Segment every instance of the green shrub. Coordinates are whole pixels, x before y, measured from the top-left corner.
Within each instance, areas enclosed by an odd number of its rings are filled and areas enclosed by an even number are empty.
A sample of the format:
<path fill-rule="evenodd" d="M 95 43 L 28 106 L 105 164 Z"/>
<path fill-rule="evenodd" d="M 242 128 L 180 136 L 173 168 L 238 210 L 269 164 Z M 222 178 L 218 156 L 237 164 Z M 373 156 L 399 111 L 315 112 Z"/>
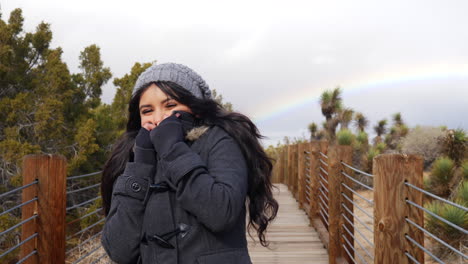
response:
<path fill-rule="evenodd" d="M 465 160 L 462 164 L 462 169 L 463 179 L 467 180 L 468 178 L 468 160 Z"/>
<path fill-rule="evenodd" d="M 459 166 L 461 162 L 466 157 L 466 153 L 468 149 L 468 140 L 465 131 L 462 129 L 458 129 L 454 130 L 448 130 L 445 136 L 442 140 L 443 150 L 445 154 L 449 157 Z"/>
<path fill-rule="evenodd" d="M 463 181 L 458 187 L 456 191 L 455 200 L 456 198 L 457 203 L 461 204 L 465 206 L 468 206 L 468 181 Z"/>
<path fill-rule="evenodd" d="M 368 134 L 366 132 L 362 131 L 360 131 L 357 136 L 356 139 L 358 143 L 363 144 L 363 145 L 368 144 Z"/>
<path fill-rule="evenodd" d="M 462 242 L 463 238 L 465 237 L 464 233 L 456 229 L 432 216 L 426 212 L 425 217 L 425 228 L 433 234 L 456 248 L 458 248 Z M 468 213 L 463 210 L 448 204 L 443 204 L 438 201 L 434 201 L 424 206 L 433 213 L 462 228 L 467 229 L 468 227 Z M 435 253 L 441 257 L 447 255 L 447 251 L 445 247 L 440 247 Z"/>
<path fill-rule="evenodd" d="M 340 130 L 337 134 L 338 144 L 341 145 L 352 145 L 354 138 L 355 137 L 351 131 L 347 129 L 342 129 L 344 130 Z"/>
<path fill-rule="evenodd" d="M 375 147 L 376 149 L 379 153 L 383 153 L 387 146 L 384 142 L 382 142 L 378 143 Z"/>
<path fill-rule="evenodd" d="M 441 157 L 436 160 L 433 165 L 430 177 L 431 177 L 432 190 L 438 194 L 443 195 L 448 195 L 450 189 L 449 186 L 454 174 L 454 169 L 455 163 L 449 158 L 445 157 Z"/>

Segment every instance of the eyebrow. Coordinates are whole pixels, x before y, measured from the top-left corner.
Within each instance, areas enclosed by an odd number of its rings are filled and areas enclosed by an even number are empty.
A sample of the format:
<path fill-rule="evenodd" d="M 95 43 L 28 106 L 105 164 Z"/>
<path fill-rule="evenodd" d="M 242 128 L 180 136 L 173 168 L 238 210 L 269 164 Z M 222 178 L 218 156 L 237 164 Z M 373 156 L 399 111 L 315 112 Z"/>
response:
<path fill-rule="evenodd" d="M 149 104 L 144 104 L 146 105 L 141 105 L 139 108 L 140 112 L 142 108 L 146 107 L 150 107 L 153 105 Z M 160 103 L 163 104 L 171 100 L 173 100 L 172 98 L 168 98 L 164 100 Z"/>

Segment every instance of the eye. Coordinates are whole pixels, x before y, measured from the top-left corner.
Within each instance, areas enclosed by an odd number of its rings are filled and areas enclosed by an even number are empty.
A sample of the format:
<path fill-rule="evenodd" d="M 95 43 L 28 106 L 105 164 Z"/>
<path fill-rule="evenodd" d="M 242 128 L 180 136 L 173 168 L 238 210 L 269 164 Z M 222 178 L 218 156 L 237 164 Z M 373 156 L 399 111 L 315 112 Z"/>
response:
<path fill-rule="evenodd" d="M 168 101 L 166 105 L 167 108 L 171 108 L 176 106 L 177 105 L 176 102 L 172 101 Z"/>
<path fill-rule="evenodd" d="M 152 111 L 151 109 L 145 109 L 140 112 L 143 114 L 144 114 L 148 113 Z"/>

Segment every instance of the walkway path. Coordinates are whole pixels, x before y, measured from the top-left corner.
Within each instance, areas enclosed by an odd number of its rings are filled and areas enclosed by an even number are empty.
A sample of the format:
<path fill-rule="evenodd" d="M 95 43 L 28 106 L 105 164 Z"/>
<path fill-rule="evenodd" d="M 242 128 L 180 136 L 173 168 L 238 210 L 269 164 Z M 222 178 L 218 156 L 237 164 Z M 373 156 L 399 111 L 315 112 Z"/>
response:
<path fill-rule="evenodd" d="M 280 205 L 278 215 L 272 226 L 268 228 L 267 240 L 270 241 L 270 249 L 262 247 L 258 241 L 254 244 L 249 236 L 249 252 L 254 264 L 307 264 L 311 263 L 316 264 L 328 264 L 328 254 L 314 229 L 309 226 L 309 221 L 304 211 L 298 208 L 298 204 L 285 184 L 275 184 L 279 189 L 274 192 L 276 198 Z M 252 234 L 256 234 L 253 230 Z"/>

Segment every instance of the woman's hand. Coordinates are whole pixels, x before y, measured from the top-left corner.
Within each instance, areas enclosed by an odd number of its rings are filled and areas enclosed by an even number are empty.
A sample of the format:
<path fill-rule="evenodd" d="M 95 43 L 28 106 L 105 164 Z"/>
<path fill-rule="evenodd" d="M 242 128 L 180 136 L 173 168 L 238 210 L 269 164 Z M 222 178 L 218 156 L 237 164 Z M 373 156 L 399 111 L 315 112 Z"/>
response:
<path fill-rule="evenodd" d="M 141 127 L 135 139 L 135 144 L 134 155 L 135 153 L 134 161 L 149 164 L 154 164 L 156 160 L 155 156 L 156 154 L 154 150 L 153 145 L 150 138 L 150 131 L 148 130 L 144 127 Z"/>
<path fill-rule="evenodd" d="M 175 144 L 183 141 L 184 137 L 184 132 L 181 120 L 179 119 L 180 113 L 176 113 L 166 118 L 155 128 L 151 130 L 150 135 L 151 141 L 156 151 L 160 157 L 165 156 L 171 147 Z"/>

